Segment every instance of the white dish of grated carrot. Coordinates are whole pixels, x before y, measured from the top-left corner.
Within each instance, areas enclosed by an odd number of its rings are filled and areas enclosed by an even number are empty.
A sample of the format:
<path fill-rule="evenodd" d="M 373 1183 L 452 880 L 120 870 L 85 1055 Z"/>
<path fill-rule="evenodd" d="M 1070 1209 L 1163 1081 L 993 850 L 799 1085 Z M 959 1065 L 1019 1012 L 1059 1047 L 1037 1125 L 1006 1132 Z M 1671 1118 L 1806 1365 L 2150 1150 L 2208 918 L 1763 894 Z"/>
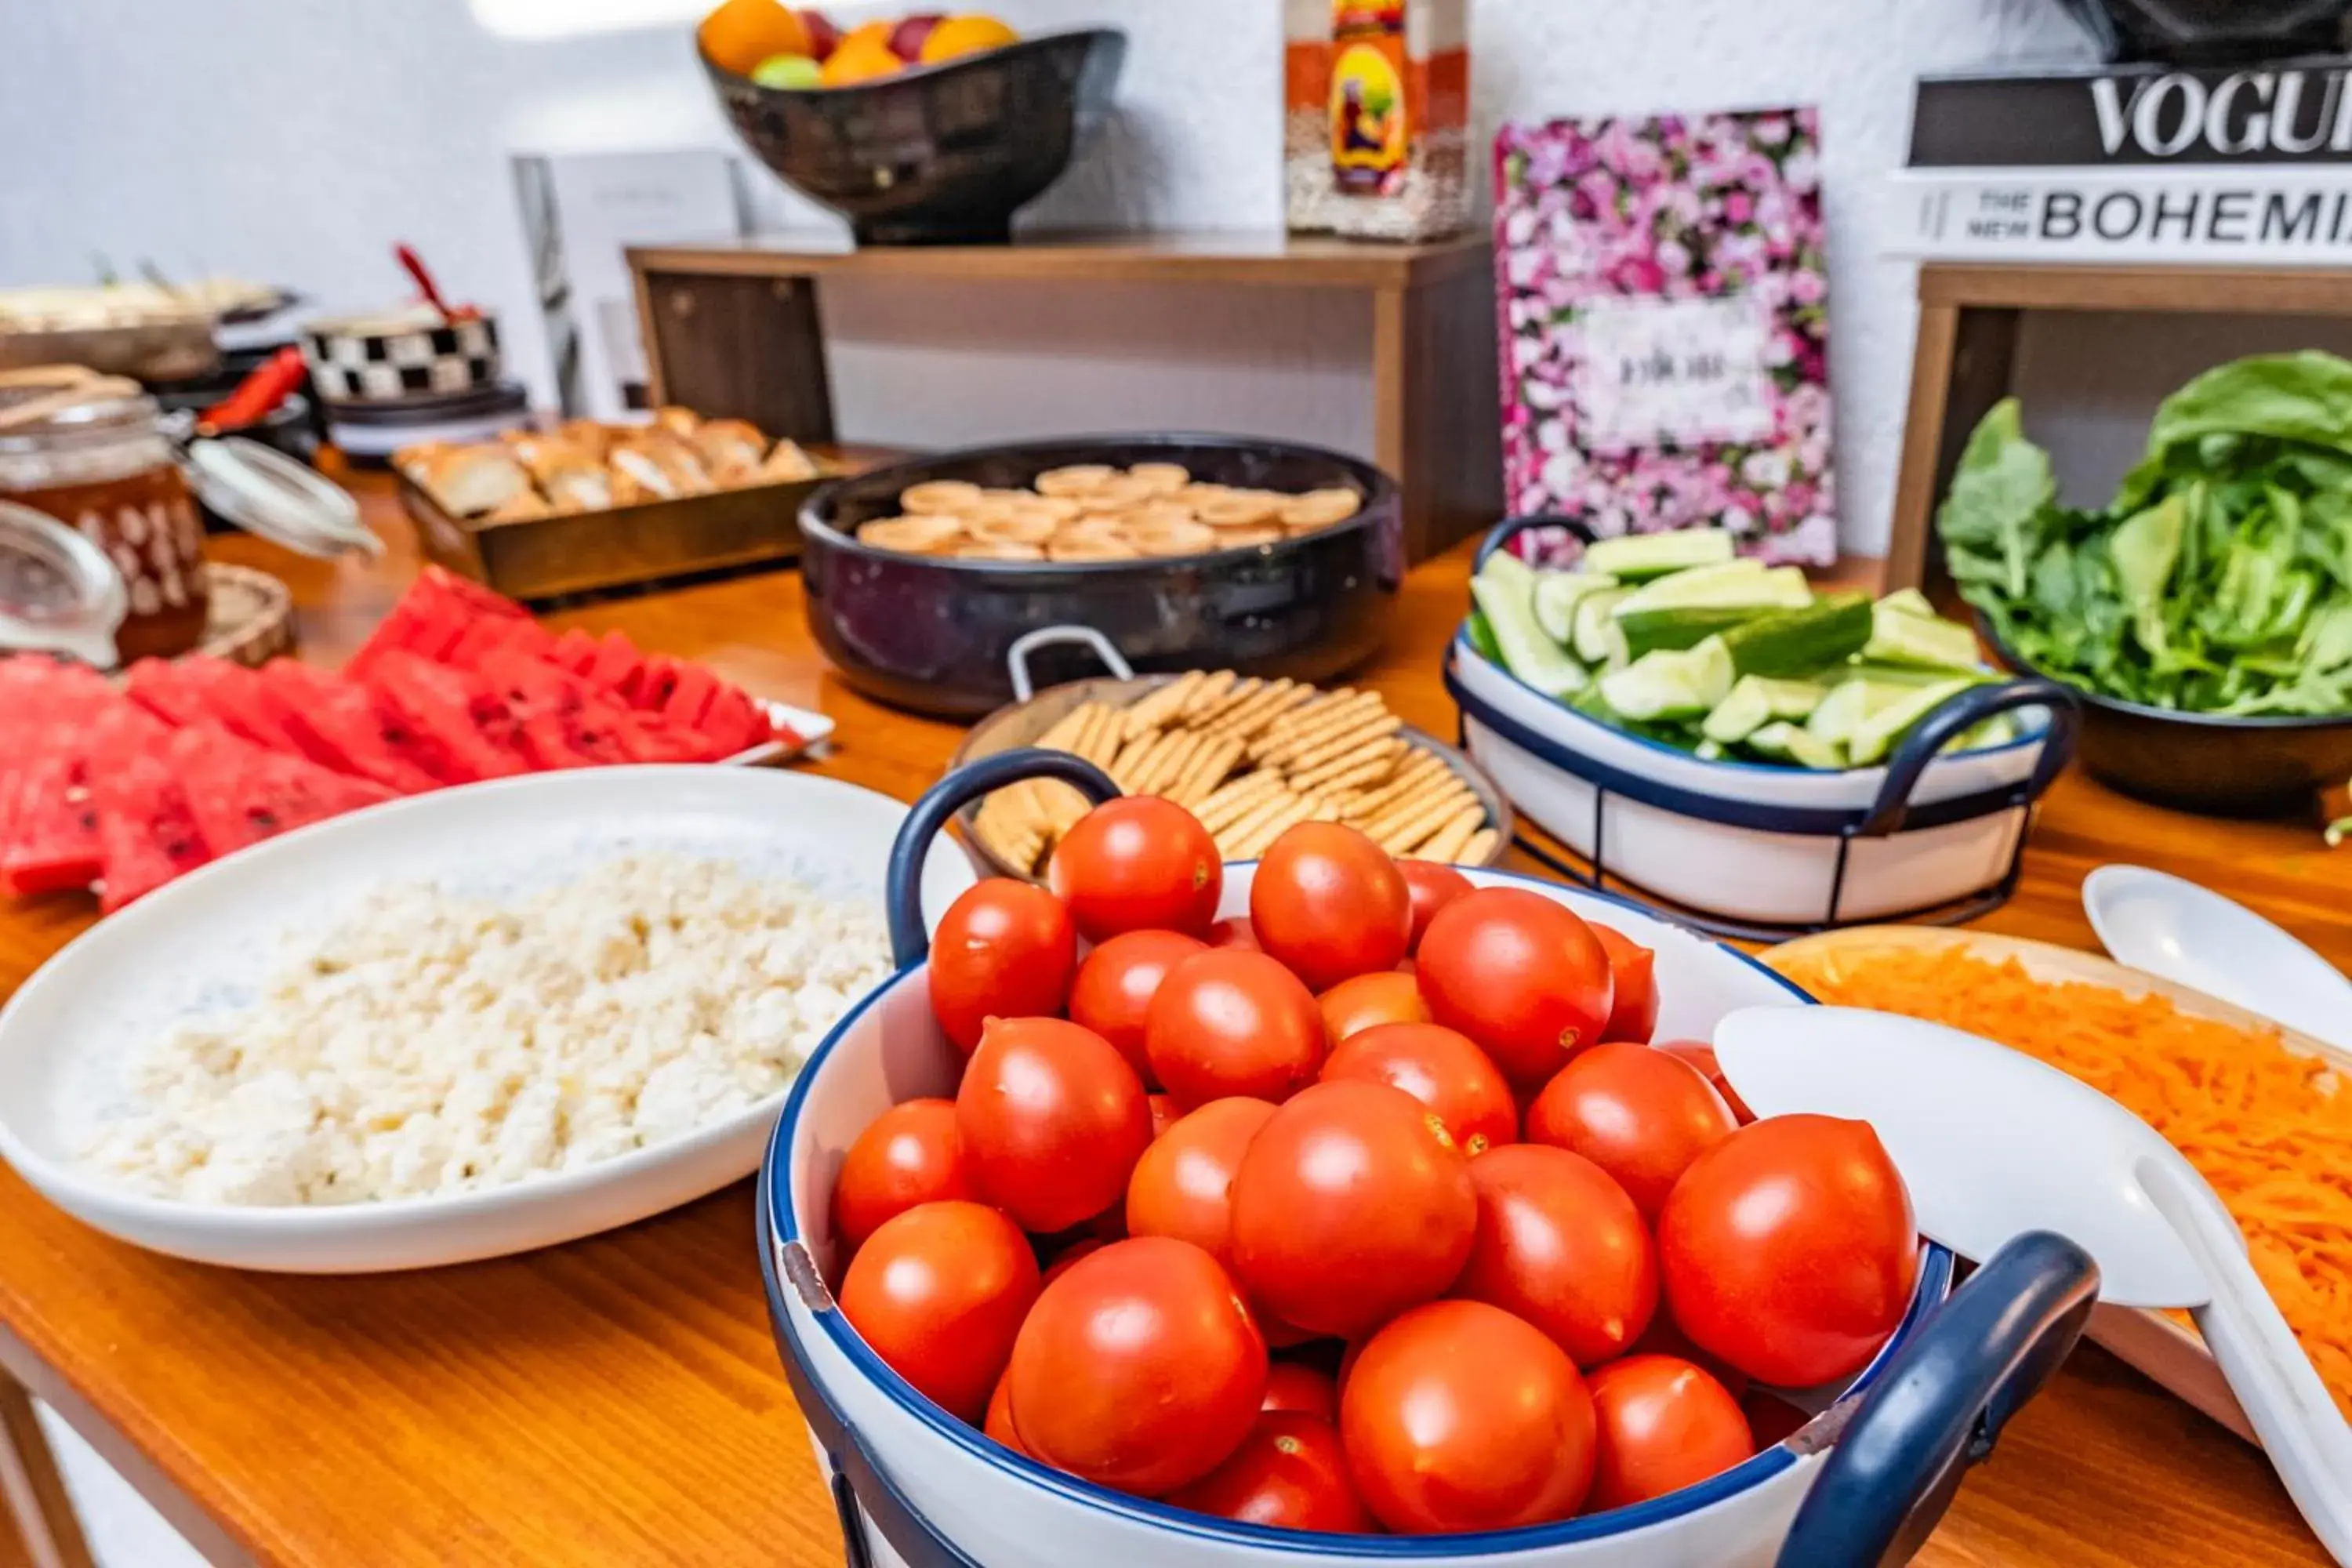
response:
<path fill-rule="evenodd" d="M 1797 941 L 1765 952 L 1765 961 L 1823 1003 L 1881 1009 L 1934 1020 L 2024 1050 L 2099 1088 L 2163 1132 L 2219 1192 L 2245 1233 L 2254 1265 L 2347 1419 L 2352 1421 L 2352 1057 L 2204 994 L 2073 949 L 1983 933 L 1910 927 L 1863 927 Z M 2251 1429 L 2218 1368 L 2184 1315 L 2102 1307 L 2093 1321 L 2092 1337 L 2176 1394 L 2251 1440 Z"/>

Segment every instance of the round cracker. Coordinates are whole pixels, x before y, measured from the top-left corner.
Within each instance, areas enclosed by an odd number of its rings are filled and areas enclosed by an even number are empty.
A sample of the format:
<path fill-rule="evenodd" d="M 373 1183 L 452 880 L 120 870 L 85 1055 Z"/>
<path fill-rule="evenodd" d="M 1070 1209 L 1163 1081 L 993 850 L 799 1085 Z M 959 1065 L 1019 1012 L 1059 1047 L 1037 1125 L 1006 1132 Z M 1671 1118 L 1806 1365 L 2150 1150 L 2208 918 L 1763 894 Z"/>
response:
<path fill-rule="evenodd" d="M 1150 486 L 1152 494 L 1173 497 L 1192 483 L 1191 472 L 1181 464 L 1158 462 L 1134 464 L 1127 471 L 1127 479 Z"/>
<path fill-rule="evenodd" d="M 1218 549 L 1233 549 L 1249 547 L 1282 542 L 1286 536 L 1285 531 L 1278 523 L 1264 523 L 1239 528 L 1216 529 Z"/>
<path fill-rule="evenodd" d="M 951 552 L 956 558 L 1021 562 L 1039 562 L 1046 559 L 1045 551 L 1037 544 L 1007 540 L 975 539 L 956 545 Z"/>
<path fill-rule="evenodd" d="M 973 517 L 968 523 L 968 531 L 974 540 L 991 544 L 1014 544 L 1030 547 L 1041 546 L 1055 536 L 1061 526 L 1054 517 L 1032 508 L 1007 508 Z"/>
<path fill-rule="evenodd" d="M 1276 521 L 1281 505 L 1280 500 L 1260 493 L 1230 491 L 1224 495 L 1205 500 L 1195 505 L 1195 514 L 1201 522 L 1218 529 L 1251 528 Z"/>
<path fill-rule="evenodd" d="M 902 491 L 898 500 L 903 513 L 918 515 L 953 515 L 961 513 L 982 500 L 983 492 L 978 485 L 958 480 L 937 480 L 916 484 Z"/>
<path fill-rule="evenodd" d="M 1154 502 L 1161 497 L 1149 482 L 1123 475 L 1115 476 L 1079 498 L 1090 511 L 1126 510 Z"/>
<path fill-rule="evenodd" d="M 1220 548 L 1220 539 L 1216 531 L 1198 522 L 1187 521 L 1148 527 L 1129 527 L 1125 536 L 1148 556 L 1171 557 L 1206 553 Z"/>
<path fill-rule="evenodd" d="M 1178 525 L 1193 525 L 1198 521 L 1189 506 L 1171 500 L 1155 500 L 1119 514 L 1120 521 L 1128 529 L 1172 527 Z"/>
<path fill-rule="evenodd" d="M 1121 539 L 1077 539 L 1066 535 L 1057 538 L 1045 548 L 1049 560 L 1068 563 L 1132 561 L 1139 558 L 1141 552 L 1133 545 Z"/>
<path fill-rule="evenodd" d="M 1361 510 L 1361 498 L 1354 489 L 1342 487 L 1330 487 L 1311 491 L 1288 499 L 1279 509 L 1279 520 L 1286 528 L 1297 531 L 1330 526 L 1355 517 Z"/>
<path fill-rule="evenodd" d="M 856 532 L 858 542 L 875 548 L 904 553 L 925 555 L 945 553 L 965 536 L 965 526 L 959 518 L 932 515 L 911 515 L 876 520 L 863 524 Z"/>
<path fill-rule="evenodd" d="M 1072 496 L 1087 494 L 1100 489 L 1114 479 L 1121 477 L 1117 469 L 1105 465 L 1070 465 L 1040 472 L 1033 482 L 1034 488 L 1044 496 Z"/>

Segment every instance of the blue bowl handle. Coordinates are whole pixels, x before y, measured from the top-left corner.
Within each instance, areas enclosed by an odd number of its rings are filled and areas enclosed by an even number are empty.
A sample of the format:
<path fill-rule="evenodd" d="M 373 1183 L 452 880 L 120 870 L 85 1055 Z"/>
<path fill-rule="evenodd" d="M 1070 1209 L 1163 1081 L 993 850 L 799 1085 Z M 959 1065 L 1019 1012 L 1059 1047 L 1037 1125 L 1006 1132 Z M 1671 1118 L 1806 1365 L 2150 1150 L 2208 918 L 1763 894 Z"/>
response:
<path fill-rule="evenodd" d="M 1598 536 L 1586 521 L 1561 514 L 1538 513 L 1507 518 L 1493 527 L 1483 539 L 1474 560 L 1474 572 L 1483 568 L 1490 557 L 1518 533 L 1532 528 L 1556 527 L 1567 530 L 1587 545 L 1596 542 Z"/>
<path fill-rule="evenodd" d="M 2035 679 L 1975 687 L 1945 701 L 1908 731 L 1887 763 L 1885 778 L 1867 816 L 1855 830 L 1862 837 L 1882 837 L 1900 830 L 1907 815 L 1912 792 L 1925 770 L 1951 741 L 1994 715 L 2023 708 L 2041 707 L 2047 710 L 2048 721 L 2036 766 L 2021 790 L 2021 802 L 2037 800 L 2072 757 L 2080 720 L 2080 700 L 2071 689 L 2053 681 Z"/>
<path fill-rule="evenodd" d="M 807 1351 L 786 1303 L 794 1293 L 814 1311 L 837 1310 L 803 1250 L 792 1243 L 807 1279 L 800 1279 L 801 1267 L 780 1271 L 778 1233 L 773 1224 L 772 1170 L 763 1169 L 756 1181 L 755 1218 L 758 1247 L 772 1324 L 794 1400 L 828 1458 L 826 1480 L 844 1537 L 846 1568 L 875 1568 L 861 1522 L 861 1510 L 908 1568 L 981 1568 L 979 1564 L 947 1540 L 876 1461 L 858 1433 L 816 1384 Z M 771 1143 L 770 1162 L 781 1159 L 782 1140 Z"/>
<path fill-rule="evenodd" d="M 1071 753 L 1040 748 L 1021 748 L 979 759 L 945 776 L 915 803 L 894 840 L 886 874 L 886 911 L 896 967 L 903 969 L 923 961 L 929 947 L 920 898 L 921 872 L 932 842 L 955 814 L 968 803 L 1004 786 L 1033 779 L 1052 778 L 1069 783 L 1097 805 L 1120 794 L 1118 785 L 1098 767 Z"/>
<path fill-rule="evenodd" d="M 2078 1342 L 2096 1300 L 2099 1270 L 2088 1254 L 2069 1239 L 2046 1232 L 2030 1232 L 2009 1242 L 1948 1300 L 1917 1336 L 1897 1352 L 1846 1426 L 1799 1510 L 1776 1562 L 1781 1568 L 1887 1568 L 1908 1562 L 1946 1511 L 1967 1468 L 1988 1455 L 2006 1422 L 2041 1390 Z"/>

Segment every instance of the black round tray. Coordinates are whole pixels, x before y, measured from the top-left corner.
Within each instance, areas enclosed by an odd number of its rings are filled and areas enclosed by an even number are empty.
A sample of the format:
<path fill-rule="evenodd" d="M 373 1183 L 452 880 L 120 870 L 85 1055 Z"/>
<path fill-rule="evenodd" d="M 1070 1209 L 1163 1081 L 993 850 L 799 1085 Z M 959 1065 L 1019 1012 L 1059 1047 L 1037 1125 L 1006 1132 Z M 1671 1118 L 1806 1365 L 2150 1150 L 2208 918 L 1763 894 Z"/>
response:
<path fill-rule="evenodd" d="M 1204 435 L 1082 437 L 967 449 L 868 472 L 820 489 L 801 511 L 806 611 L 815 638 L 852 686 L 884 701 L 934 715 L 975 719 L 1013 700 L 1006 659 L 1015 639 L 1043 627 L 1076 625 L 1101 630 L 1139 672 L 1230 667 L 1243 673 L 1321 682 L 1360 663 L 1379 648 L 1403 572 L 1401 505 L 1395 485 L 1370 463 L 1317 447 Z M 920 481 L 958 479 L 988 487 L 1024 488 L 1045 469 L 1081 463 L 1129 466 L 1140 462 L 1181 462 L 1202 481 L 1296 491 L 1346 485 L 1364 497 L 1363 510 L 1346 522 L 1283 542 L 1185 558 L 1102 563 L 1034 563 L 915 556 L 859 544 L 853 536 L 859 523 L 897 513 L 898 494 Z M 1074 652 L 1063 675 L 1041 656 L 1040 686 L 1097 668 Z"/>

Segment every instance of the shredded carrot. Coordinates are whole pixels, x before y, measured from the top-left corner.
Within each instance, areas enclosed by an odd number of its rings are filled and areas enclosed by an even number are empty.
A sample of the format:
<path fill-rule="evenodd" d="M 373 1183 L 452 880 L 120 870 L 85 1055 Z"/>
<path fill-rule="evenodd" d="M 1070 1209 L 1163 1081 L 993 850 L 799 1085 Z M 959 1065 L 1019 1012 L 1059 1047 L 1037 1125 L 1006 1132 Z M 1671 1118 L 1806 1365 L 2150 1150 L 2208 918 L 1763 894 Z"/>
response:
<path fill-rule="evenodd" d="M 2160 995 L 2135 997 L 2095 984 L 2038 981 L 2013 959 L 1994 963 L 1953 950 L 1875 952 L 1864 961 L 1799 957 L 1775 965 L 1825 1003 L 1874 1008 L 1932 1020 L 2000 1042 L 2052 1064 L 2106 1093 L 2146 1120 L 2177 1147 L 2218 1191 L 2247 1237 L 2252 1263 L 2345 1414 L 2352 1421 L 2352 1100 L 2328 1063 L 2287 1048 L 2274 1031 L 2252 1032 L 2180 1012 Z"/>

